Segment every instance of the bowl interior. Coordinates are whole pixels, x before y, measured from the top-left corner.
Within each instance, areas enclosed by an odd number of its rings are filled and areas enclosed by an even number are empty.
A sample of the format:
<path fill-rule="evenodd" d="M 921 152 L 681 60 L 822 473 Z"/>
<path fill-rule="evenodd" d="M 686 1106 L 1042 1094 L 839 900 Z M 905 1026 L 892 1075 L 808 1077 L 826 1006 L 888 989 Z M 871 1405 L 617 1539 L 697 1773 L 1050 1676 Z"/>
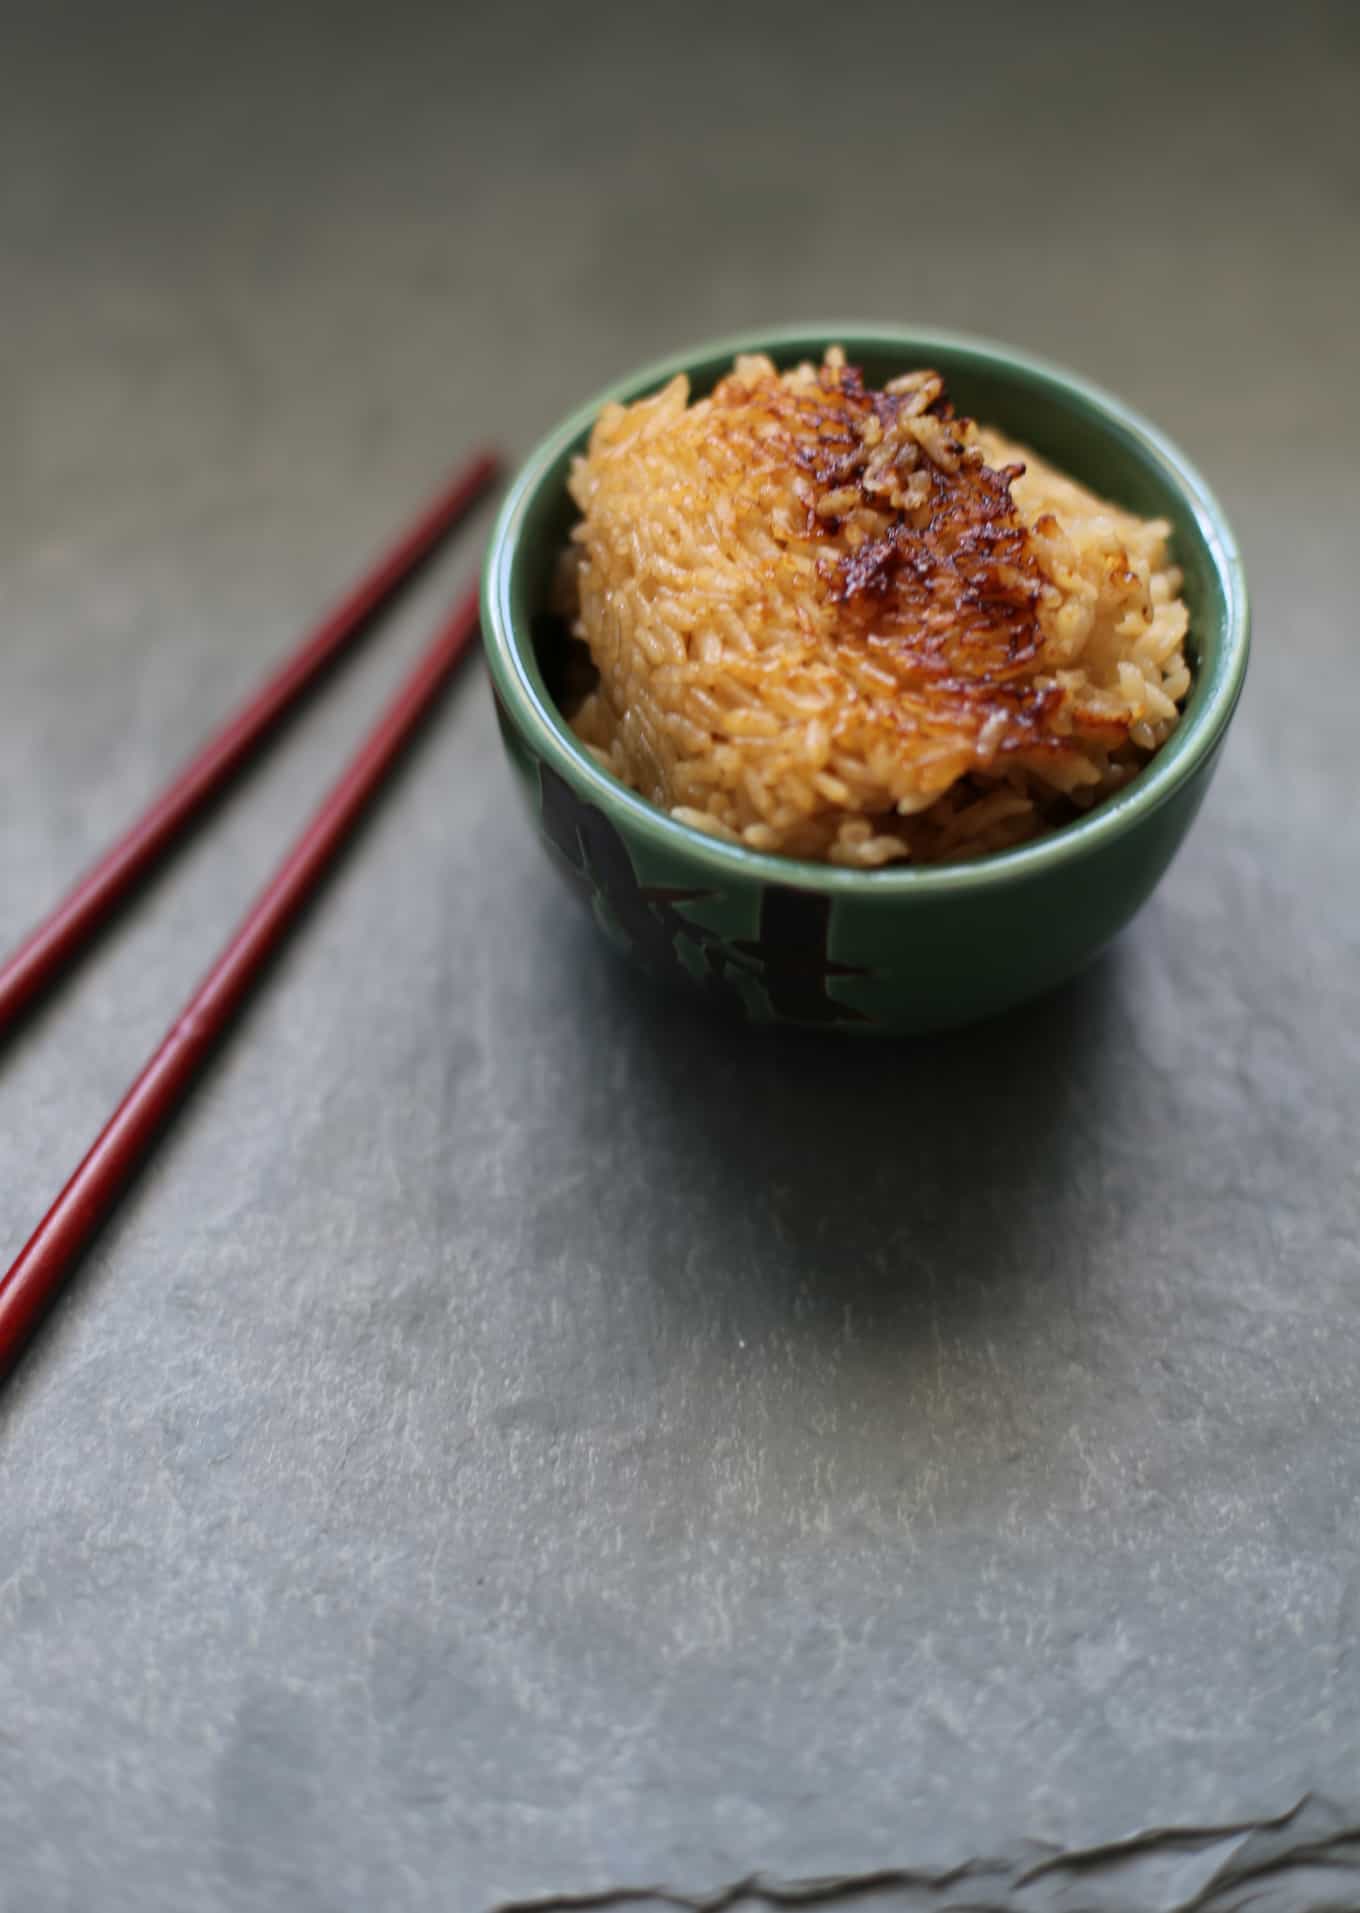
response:
<path fill-rule="evenodd" d="M 487 644 L 498 685 L 520 716 L 543 730 L 559 771 L 588 785 L 596 801 L 614 801 L 663 829 L 690 837 L 697 852 L 769 866 L 773 860 L 715 840 L 661 815 L 600 770 L 571 733 L 558 703 L 565 633 L 547 608 L 555 565 L 577 514 L 565 488 L 571 459 L 583 449 L 598 410 L 609 399 L 632 401 L 683 369 L 697 397 L 711 389 L 739 351 L 765 350 L 781 367 L 821 355 L 827 344 L 840 343 L 871 385 L 926 364 L 942 372 L 957 409 L 1003 430 L 1103 496 L 1141 515 L 1166 517 L 1172 525 L 1172 551 L 1182 570 L 1191 626 L 1186 648 L 1194 676 L 1181 723 L 1144 772 L 1089 816 L 1029 845 L 962 865 L 831 873 L 827 865 L 773 859 L 777 872 L 819 882 L 918 883 L 1033 858 L 1038 851 L 1117 828 L 1119 816 L 1168 796 L 1214 747 L 1232 712 L 1245 670 L 1248 613 L 1239 558 L 1220 509 L 1192 467 L 1157 431 L 1114 398 L 1055 368 L 992 345 L 940 333 L 845 326 L 726 340 L 645 368 L 584 406 L 544 441 L 522 469 L 493 532 L 487 572 Z"/>

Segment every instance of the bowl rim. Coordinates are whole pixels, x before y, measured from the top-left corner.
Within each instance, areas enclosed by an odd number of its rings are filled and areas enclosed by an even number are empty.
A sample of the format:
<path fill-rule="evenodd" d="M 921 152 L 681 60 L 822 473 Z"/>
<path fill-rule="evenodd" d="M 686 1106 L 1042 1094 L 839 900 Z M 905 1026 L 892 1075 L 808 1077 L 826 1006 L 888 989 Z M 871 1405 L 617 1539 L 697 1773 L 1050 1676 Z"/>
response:
<path fill-rule="evenodd" d="M 1113 394 L 1056 363 L 986 338 L 934 327 L 847 321 L 840 324 L 809 323 L 747 331 L 699 343 L 634 370 L 578 406 L 540 440 L 517 470 L 493 525 L 482 573 L 482 640 L 496 690 L 535 749 L 581 795 L 626 819 L 628 828 L 662 851 L 697 859 L 717 875 L 862 896 L 921 896 L 1000 885 L 1103 850 L 1176 795 L 1213 755 L 1225 732 L 1242 690 L 1250 648 L 1250 606 L 1240 551 L 1223 509 L 1196 467 L 1163 432 Z M 754 352 L 816 356 L 833 343 L 844 343 L 851 357 L 868 345 L 929 356 L 938 351 L 1074 399 L 1115 437 L 1133 443 L 1179 493 L 1209 553 L 1225 603 L 1223 629 L 1204 701 L 1128 785 L 1086 816 L 1024 845 L 953 864 L 899 865 L 862 869 L 763 852 L 718 838 L 671 817 L 604 770 L 574 737 L 541 681 L 528 632 L 516 632 L 512 611 L 511 580 L 529 507 L 551 471 L 607 403 L 629 401 L 706 361 Z"/>

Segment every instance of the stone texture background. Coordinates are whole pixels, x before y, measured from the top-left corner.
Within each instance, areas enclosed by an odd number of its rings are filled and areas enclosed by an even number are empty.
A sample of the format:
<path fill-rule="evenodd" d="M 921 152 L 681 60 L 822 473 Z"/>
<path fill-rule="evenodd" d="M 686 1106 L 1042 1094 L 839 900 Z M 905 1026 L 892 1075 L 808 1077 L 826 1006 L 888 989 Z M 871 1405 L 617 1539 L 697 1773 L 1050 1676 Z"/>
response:
<path fill-rule="evenodd" d="M 788 8 L 94 5 L 4 7 L 0 127 L 0 936 L 16 935 L 474 440 L 522 451 L 571 404 L 631 364 L 721 329 L 833 314 L 943 323 L 1012 339 L 1112 385 L 1176 435 L 1218 488 L 1245 541 L 1258 650 L 1229 753 L 1191 844 L 1136 927 L 1086 979 L 1033 1011 L 956 1037 L 882 1050 L 732 1036 L 631 981 L 557 892 L 514 810 L 483 682 L 463 683 L 0 1401 L 0 1901 L 5 1913 L 482 1909 L 501 1899 L 659 1879 L 693 1894 L 760 1868 L 780 1877 L 953 1863 L 1035 1838 L 1084 1847 L 1160 1822 L 1253 1820 L 1313 1789 L 1354 1800 L 1357 1745 L 1360 1007 L 1355 608 L 1358 36 L 1353 8 Z M 476 555 L 474 531 L 0 1059 L 0 1251 L 13 1252 Z"/>

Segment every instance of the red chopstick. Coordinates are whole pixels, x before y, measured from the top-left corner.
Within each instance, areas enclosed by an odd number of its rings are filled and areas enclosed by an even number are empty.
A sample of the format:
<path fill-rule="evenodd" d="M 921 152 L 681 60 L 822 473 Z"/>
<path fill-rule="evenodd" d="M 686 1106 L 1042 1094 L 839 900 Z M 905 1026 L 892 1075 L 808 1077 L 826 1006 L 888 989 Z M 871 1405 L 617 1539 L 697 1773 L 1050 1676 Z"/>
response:
<path fill-rule="evenodd" d="M 0 1377 L 10 1368 L 74 1262 L 131 1177 L 260 972 L 474 638 L 479 618 L 475 590 L 460 602 L 267 885 L 120 1104 L 15 1262 L 0 1280 Z"/>
<path fill-rule="evenodd" d="M 113 845 L 12 954 L 0 964 L 0 1034 L 13 1023 L 106 920 L 194 818 L 219 793 L 279 722 L 296 706 L 334 660 L 370 626 L 379 611 L 467 513 L 497 474 L 497 459 L 486 451 L 467 463 L 375 565 L 324 618 L 259 690 L 208 740 L 134 825 Z"/>

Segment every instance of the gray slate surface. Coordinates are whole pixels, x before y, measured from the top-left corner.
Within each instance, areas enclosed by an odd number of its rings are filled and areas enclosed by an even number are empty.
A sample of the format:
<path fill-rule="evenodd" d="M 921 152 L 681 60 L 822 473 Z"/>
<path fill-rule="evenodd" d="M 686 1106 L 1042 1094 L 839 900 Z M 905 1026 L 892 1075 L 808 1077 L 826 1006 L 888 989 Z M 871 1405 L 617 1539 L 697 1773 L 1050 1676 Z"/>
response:
<path fill-rule="evenodd" d="M 1360 1804 L 1356 1470 L 1360 1389 L 1360 910 L 1356 851 L 1357 37 L 1354 8 L 884 9 L 876 13 L 647 8 L 6 8 L 0 106 L 0 932 L 16 935 L 445 469 L 485 434 L 521 451 L 571 403 L 636 361 L 720 329 L 834 313 L 945 323 L 1011 338 L 1114 386 L 1176 434 L 1220 489 L 1245 541 L 1259 646 L 1233 743 L 1193 841 L 1136 927 L 1086 979 L 1036 1010 L 957 1037 L 888 1050 L 734 1037 L 630 980 L 551 885 L 509 796 L 483 683 L 464 683 L 0 1403 L 0 1907 L 6 1913 L 481 1909 L 498 1900 L 659 1880 L 692 1895 L 758 1870 L 786 1879 L 1099 1844 L 1157 1824 L 1256 1821 L 1323 1793 L 1296 1825 L 1324 1852 Z M 14 1250 L 474 556 L 470 537 L 0 1061 L 0 1245 Z M 1179 1905 L 1239 1849 L 1231 1835 L 1136 1881 L 1108 1861 L 1048 1881 L 1053 1905 Z M 1271 1872 L 1269 1906 L 1360 1904 L 1353 1870 Z M 927 1903 L 1024 1905 L 1010 1862 Z"/>

